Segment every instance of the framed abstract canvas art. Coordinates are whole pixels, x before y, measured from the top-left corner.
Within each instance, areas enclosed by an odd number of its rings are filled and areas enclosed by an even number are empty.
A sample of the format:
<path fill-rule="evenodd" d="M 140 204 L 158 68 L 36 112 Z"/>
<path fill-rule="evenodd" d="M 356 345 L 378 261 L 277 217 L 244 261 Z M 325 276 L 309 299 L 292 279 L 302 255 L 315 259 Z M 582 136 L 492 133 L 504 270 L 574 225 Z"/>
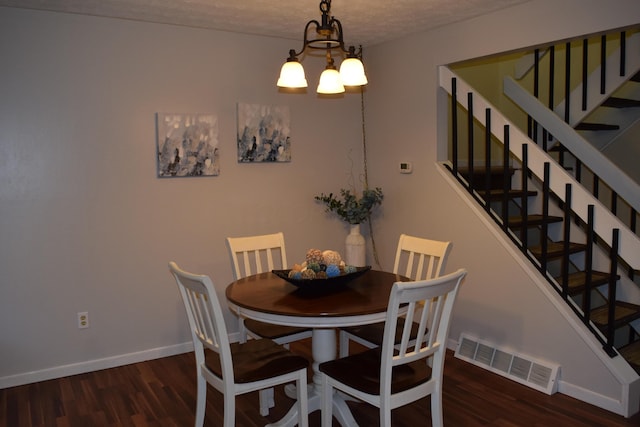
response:
<path fill-rule="evenodd" d="M 285 106 L 269 106 L 254 104 L 237 103 L 237 117 L 238 123 L 237 136 L 238 162 L 243 163 L 266 162 L 291 162 L 290 131 L 290 119 L 289 108 Z"/>
<path fill-rule="evenodd" d="M 218 176 L 220 171 L 218 145 L 218 123 L 217 116 L 208 114 L 157 113 L 156 117 L 157 139 L 157 171 L 158 177 L 179 177 Z"/>

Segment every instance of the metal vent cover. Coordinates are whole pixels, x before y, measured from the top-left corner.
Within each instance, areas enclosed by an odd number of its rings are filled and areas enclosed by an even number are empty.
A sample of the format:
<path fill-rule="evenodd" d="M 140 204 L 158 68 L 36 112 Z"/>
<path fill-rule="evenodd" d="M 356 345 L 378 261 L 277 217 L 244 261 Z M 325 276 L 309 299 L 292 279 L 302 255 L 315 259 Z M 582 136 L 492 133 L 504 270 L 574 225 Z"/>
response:
<path fill-rule="evenodd" d="M 557 383 L 560 366 L 528 356 L 497 348 L 492 344 L 472 337 L 464 333 L 460 336 L 454 357 L 461 359 L 527 386 L 550 395 L 557 391 Z"/>

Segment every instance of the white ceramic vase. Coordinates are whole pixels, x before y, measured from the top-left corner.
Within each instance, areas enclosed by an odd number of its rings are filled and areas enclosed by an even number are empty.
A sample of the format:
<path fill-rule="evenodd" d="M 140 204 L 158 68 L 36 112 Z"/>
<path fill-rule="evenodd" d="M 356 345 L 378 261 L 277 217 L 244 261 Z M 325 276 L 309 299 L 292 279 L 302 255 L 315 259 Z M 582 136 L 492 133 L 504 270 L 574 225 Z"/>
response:
<path fill-rule="evenodd" d="M 350 233 L 347 235 L 345 243 L 345 264 L 357 267 L 362 267 L 366 265 L 366 247 L 365 240 L 360 231 L 360 224 L 351 224 Z"/>

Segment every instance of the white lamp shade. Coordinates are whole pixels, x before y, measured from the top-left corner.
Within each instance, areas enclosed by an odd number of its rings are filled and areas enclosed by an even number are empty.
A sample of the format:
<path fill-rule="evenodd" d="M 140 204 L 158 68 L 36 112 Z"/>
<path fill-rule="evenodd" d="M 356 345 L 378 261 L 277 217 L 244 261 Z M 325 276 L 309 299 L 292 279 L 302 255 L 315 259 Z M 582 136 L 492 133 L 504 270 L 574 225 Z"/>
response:
<path fill-rule="evenodd" d="M 368 82 L 365 74 L 363 65 L 361 61 L 357 58 L 347 58 L 341 63 L 340 70 L 340 74 L 342 82 L 345 86 L 359 86 L 366 85 Z"/>
<path fill-rule="evenodd" d="M 345 89 L 343 85 L 341 80 L 340 73 L 334 68 L 326 68 L 322 73 L 320 77 L 319 84 L 317 89 L 317 93 L 326 94 L 333 94 L 344 93 Z"/>
<path fill-rule="evenodd" d="M 308 85 L 306 80 L 303 65 L 296 61 L 288 61 L 283 64 L 277 84 L 278 87 L 293 88 L 306 88 Z"/>

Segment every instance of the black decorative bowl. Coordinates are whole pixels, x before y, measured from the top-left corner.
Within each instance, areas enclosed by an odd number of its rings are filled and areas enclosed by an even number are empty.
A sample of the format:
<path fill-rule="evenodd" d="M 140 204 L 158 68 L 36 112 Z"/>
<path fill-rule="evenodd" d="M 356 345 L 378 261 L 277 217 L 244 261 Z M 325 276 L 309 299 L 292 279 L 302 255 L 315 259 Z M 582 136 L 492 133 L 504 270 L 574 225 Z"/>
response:
<path fill-rule="evenodd" d="M 312 288 L 317 289 L 325 287 L 333 287 L 343 285 L 365 273 L 371 269 L 371 266 L 366 266 L 364 267 L 357 267 L 355 272 L 344 274 L 330 278 L 304 279 L 299 279 L 289 278 L 288 275 L 291 269 L 279 270 L 272 270 L 273 273 L 284 280 L 302 289 Z"/>

